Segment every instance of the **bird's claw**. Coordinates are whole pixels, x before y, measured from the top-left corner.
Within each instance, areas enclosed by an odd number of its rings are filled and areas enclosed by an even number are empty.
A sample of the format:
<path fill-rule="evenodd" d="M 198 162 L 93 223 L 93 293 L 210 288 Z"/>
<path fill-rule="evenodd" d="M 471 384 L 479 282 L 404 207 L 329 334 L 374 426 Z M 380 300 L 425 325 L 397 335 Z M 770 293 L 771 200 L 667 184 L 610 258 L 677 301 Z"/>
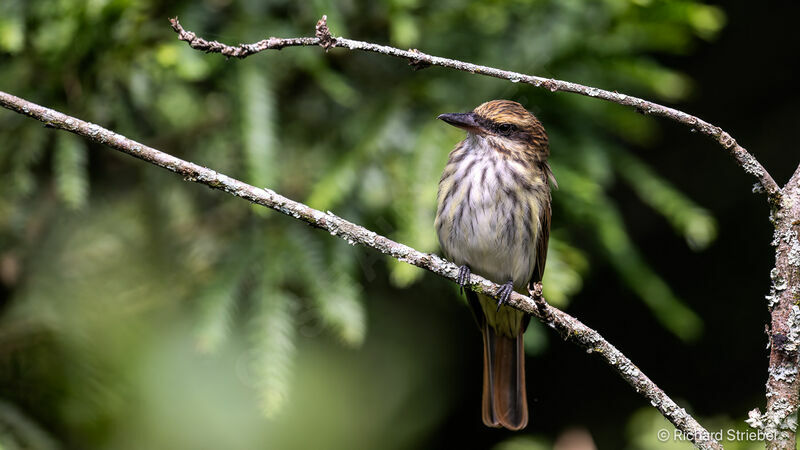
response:
<path fill-rule="evenodd" d="M 469 283 L 471 272 L 467 265 L 462 265 L 459 269 L 458 279 L 457 281 L 460 287 L 460 291 L 463 295 L 465 288 Z"/>
<path fill-rule="evenodd" d="M 501 306 L 507 303 L 513 291 L 513 281 L 509 281 L 502 286 L 498 292 L 498 298 L 497 311 L 499 311 Z"/>
<path fill-rule="evenodd" d="M 536 299 L 540 299 L 542 295 L 542 283 L 540 282 L 536 282 L 529 286 L 528 290 L 529 294 L 534 300 Z"/>

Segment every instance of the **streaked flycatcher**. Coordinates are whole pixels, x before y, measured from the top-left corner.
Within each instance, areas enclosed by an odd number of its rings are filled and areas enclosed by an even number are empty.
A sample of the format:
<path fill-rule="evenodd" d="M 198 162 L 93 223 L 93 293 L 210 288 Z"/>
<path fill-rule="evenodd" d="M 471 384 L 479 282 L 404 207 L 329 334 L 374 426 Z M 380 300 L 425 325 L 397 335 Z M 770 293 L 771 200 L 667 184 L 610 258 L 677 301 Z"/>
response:
<path fill-rule="evenodd" d="M 495 100 L 482 104 L 469 113 L 442 114 L 438 118 L 467 132 L 467 137 L 453 149 L 439 183 L 437 216 L 435 224 L 442 250 L 447 258 L 461 266 L 460 281 L 464 286 L 471 272 L 504 284 L 498 302 L 487 296 L 467 290 L 466 296 L 483 334 L 484 360 L 482 410 L 483 422 L 488 426 L 519 430 L 527 425 L 529 415 L 526 397 L 523 334 L 530 319 L 526 314 L 504 305 L 513 290 L 526 294 L 526 289 L 542 279 L 547 253 L 551 213 L 550 182 L 556 183 L 547 160 L 549 153 L 548 138 L 540 121 L 517 102 L 505 100 Z"/>

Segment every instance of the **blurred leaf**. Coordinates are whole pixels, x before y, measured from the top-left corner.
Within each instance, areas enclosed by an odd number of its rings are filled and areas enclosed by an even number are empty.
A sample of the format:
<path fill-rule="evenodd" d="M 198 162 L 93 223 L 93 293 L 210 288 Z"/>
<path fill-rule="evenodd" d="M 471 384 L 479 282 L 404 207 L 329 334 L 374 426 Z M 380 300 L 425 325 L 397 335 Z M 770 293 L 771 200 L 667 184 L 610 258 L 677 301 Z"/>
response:
<path fill-rule="evenodd" d="M 410 164 L 400 175 L 402 179 L 395 183 L 396 200 L 392 204 L 396 216 L 397 230 L 393 235 L 396 240 L 424 252 L 434 251 L 438 243 L 433 226 L 435 219 L 438 182 L 447 158 L 447 152 L 442 151 L 449 143 L 441 123 L 432 121 L 423 127 L 414 143 Z M 426 272 L 422 269 L 394 259 L 389 259 L 391 270 L 391 280 L 397 287 L 406 287 L 416 281 Z"/>
<path fill-rule="evenodd" d="M 344 106 L 354 106 L 358 100 L 360 92 L 351 86 L 349 81 L 338 73 L 325 66 L 318 65 L 313 72 L 320 87 L 335 101 Z"/>
<path fill-rule="evenodd" d="M 392 18 L 390 31 L 391 41 L 393 45 L 403 48 L 413 47 L 417 43 L 420 33 L 417 25 L 413 17 L 406 13 L 396 13 Z"/>
<path fill-rule="evenodd" d="M 33 39 L 34 47 L 40 52 L 53 55 L 61 52 L 67 49 L 70 44 L 75 41 L 75 35 L 78 31 L 79 24 L 73 14 L 66 13 L 58 17 L 52 17 L 47 22 L 47 26 L 39 29 Z"/>
<path fill-rule="evenodd" d="M 183 42 L 178 41 L 170 44 L 173 48 L 167 55 L 163 55 L 163 60 L 161 50 L 159 50 L 159 61 L 166 67 L 174 68 L 179 76 L 188 81 L 195 81 L 202 80 L 208 77 L 213 60 L 206 57 L 201 53 L 184 44 Z"/>
<path fill-rule="evenodd" d="M 276 285 L 262 281 L 257 298 L 257 309 L 250 324 L 251 338 L 253 342 L 251 367 L 253 378 L 258 390 L 260 407 L 267 417 L 273 417 L 281 411 L 288 397 L 291 384 L 291 369 L 295 351 L 295 330 L 291 310 L 295 300 L 291 295 L 283 291 Z"/>
<path fill-rule="evenodd" d="M 180 130 L 184 130 L 188 129 L 200 119 L 204 113 L 192 91 L 184 85 L 177 84 L 173 84 L 166 89 L 162 89 L 157 96 L 157 101 L 154 105 L 162 116 L 167 122 L 167 126 Z"/>
<path fill-rule="evenodd" d="M 529 325 L 523 336 L 524 340 L 524 348 L 527 355 L 532 356 L 538 356 L 543 354 L 546 350 L 548 348 L 550 337 L 549 331 L 545 329 L 543 325 L 536 320 L 532 320 Z"/>
<path fill-rule="evenodd" d="M 612 66 L 618 76 L 630 78 L 630 82 L 636 85 L 643 86 L 660 98 L 671 102 L 675 102 L 685 99 L 691 91 L 691 81 L 686 75 L 664 67 L 654 62 L 630 59 L 616 61 Z"/>
<path fill-rule="evenodd" d="M 589 267 L 586 257 L 581 251 L 555 236 L 550 236 L 546 267 L 542 284 L 544 296 L 548 302 L 562 309 L 567 306 L 570 297 L 580 292 L 583 282 L 583 278 Z"/>
<path fill-rule="evenodd" d="M 214 352 L 230 332 L 233 312 L 236 305 L 237 296 L 241 282 L 242 270 L 222 270 L 211 283 L 203 288 L 197 299 L 199 310 L 199 318 L 197 326 L 197 348 L 203 352 Z"/>
<path fill-rule="evenodd" d="M 16 194 L 20 197 L 24 197 L 32 192 L 38 184 L 38 180 L 34 179 L 33 166 L 40 161 L 47 141 L 47 135 L 41 132 L 39 128 L 34 125 L 23 127 L 19 134 L 19 139 L 18 144 L 23 151 L 19 151 L 11 152 L 7 157 L 10 161 L 10 169 L 11 173 L 9 177 L 11 192 Z M 10 143 L 1 149 L 8 153 L 8 149 L 11 148 Z"/>
<path fill-rule="evenodd" d="M 41 425 L 37 424 L 11 404 L 4 401 L 0 400 L 0 450 L 32 449 L 37 450 L 54 450 L 60 448 L 58 444 L 47 432 Z"/>
<path fill-rule="evenodd" d="M 277 149 L 275 133 L 274 99 L 270 85 L 271 81 L 264 68 L 253 64 L 240 66 L 240 92 L 243 144 L 245 171 L 247 175 L 245 181 L 258 187 L 274 186 L 278 174 L 276 156 Z M 261 213 L 267 211 L 260 207 L 256 209 Z"/>
<path fill-rule="evenodd" d="M 392 129 L 395 122 L 395 111 L 388 112 L 384 109 L 378 113 L 365 116 L 366 123 L 362 135 L 356 137 L 356 145 L 335 161 L 331 161 L 330 165 L 320 179 L 314 186 L 306 201 L 309 206 L 325 211 L 335 208 L 360 180 L 359 174 L 364 171 L 364 165 L 368 163 L 371 158 L 385 146 L 384 138 Z M 373 182 L 369 184 L 373 191 L 376 183 Z"/>
<path fill-rule="evenodd" d="M 57 136 L 55 152 L 53 159 L 53 171 L 55 175 L 56 191 L 63 202 L 71 209 L 78 209 L 84 207 L 88 198 L 89 185 L 87 165 L 87 149 L 83 139 L 68 133 L 59 133 Z"/>
<path fill-rule="evenodd" d="M 24 25 L 18 17 L 10 16 L 0 17 L 0 51 L 4 51 L 10 53 L 16 53 L 22 50 L 24 43 L 25 36 L 24 31 Z"/>
<path fill-rule="evenodd" d="M 699 36 L 705 39 L 711 39 L 720 31 L 725 24 L 726 20 L 725 14 L 720 7 L 711 5 L 693 4 L 690 8 L 689 18 L 690 22 Z"/>
<path fill-rule="evenodd" d="M 716 222 L 711 214 L 688 198 L 659 176 L 640 160 L 628 152 L 617 152 L 614 157 L 614 162 L 620 175 L 645 203 L 664 216 L 678 233 L 682 235 L 691 249 L 697 251 L 706 248 L 716 237 Z"/>
<path fill-rule="evenodd" d="M 570 213 L 590 222 L 595 233 L 611 264 L 625 282 L 653 312 L 654 316 L 667 329 L 684 341 L 695 341 L 702 333 L 703 321 L 692 311 L 673 293 L 668 284 L 657 275 L 644 260 L 628 236 L 623 222 L 617 209 L 606 196 L 600 193 L 600 189 L 587 183 L 580 175 L 562 167 L 559 171 L 561 192 L 570 197 Z"/>
<path fill-rule="evenodd" d="M 316 316 L 344 343 L 351 346 L 358 346 L 362 344 L 366 333 L 366 315 L 361 299 L 361 287 L 351 278 L 354 262 L 354 250 L 344 242 L 333 242 L 333 250 L 328 257 L 317 235 L 312 235 L 305 229 L 295 228 L 287 231 L 293 243 L 293 252 L 297 259 L 295 276 L 299 276 L 310 297 Z"/>
<path fill-rule="evenodd" d="M 159 46 L 156 50 L 155 56 L 158 63 L 167 68 L 172 68 L 179 63 L 178 56 L 181 52 L 181 48 L 178 43 L 166 43 Z"/>

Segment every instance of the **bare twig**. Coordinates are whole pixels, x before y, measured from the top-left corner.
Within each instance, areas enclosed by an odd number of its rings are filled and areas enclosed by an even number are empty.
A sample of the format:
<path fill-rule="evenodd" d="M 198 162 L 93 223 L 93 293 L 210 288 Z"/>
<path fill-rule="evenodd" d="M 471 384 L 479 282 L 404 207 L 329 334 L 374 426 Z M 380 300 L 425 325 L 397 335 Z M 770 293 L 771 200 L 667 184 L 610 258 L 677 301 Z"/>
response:
<path fill-rule="evenodd" d="M 402 261 L 427 270 L 455 282 L 458 278 L 459 267 L 435 255 L 424 253 L 380 235 L 339 217 L 330 212 L 325 213 L 282 196 L 269 189 L 257 188 L 212 170 L 178 158 L 127 138 L 112 131 L 0 91 L 0 105 L 45 123 L 48 127 L 69 131 L 183 176 L 184 180 L 200 183 L 280 212 L 322 229 L 352 244 L 360 244 Z M 677 428 L 701 449 L 722 449 L 721 445 L 690 415 L 673 401 L 634 364 L 596 331 L 568 314 L 546 303 L 538 287 L 534 290 L 535 300 L 514 292 L 507 303 L 512 307 L 533 315 L 560 332 L 563 337 L 589 352 L 596 354 L 655 407 Z M 473 274 L 468 282 L 471 289 L 496 297 L 500 285 Z"/>
<path fill-rule="evenodd" d="M 191 47 L 208 52 L 243 58 L 262 51 L 294 46 L 322 46 L 327 50 L 334 47 L 373 52 L 409 60 L 414 69 L 431 65 L 451 68 L 461 71 L 504 79 L 515 83 L 520 82 L 547 89 L 553 92 L 569 92 L 600 99 L 631 107 L 642 113 L 667 118 L 687 126 L 691 129 L 710 137 L 731 153 L 737 163 L 747 173 L 755 177 L 760 187 L 767 195 L 772 204 L 777 203 L 780 196 L 780 189 L 766 169 L 746 149 L 739 145 L 733 137 L 722 129 L 687 113 L 633 96 L 582 85 L 577 83 L 535 76 L 425 54 L 415 49 L 407 50 L 339 37 L 333 37 L 328 29 L 325 15 L 317 24 L 317 37 L 287 38 L 271 37 L 253 44 L 241 44 L 237 46 L 229 46 L 216 41 L 209 42 L 186 30 L 180 24 L 177 18 L 170 19 L 171 26 L 178 34 L 179 39 L 188 42 Z"/>

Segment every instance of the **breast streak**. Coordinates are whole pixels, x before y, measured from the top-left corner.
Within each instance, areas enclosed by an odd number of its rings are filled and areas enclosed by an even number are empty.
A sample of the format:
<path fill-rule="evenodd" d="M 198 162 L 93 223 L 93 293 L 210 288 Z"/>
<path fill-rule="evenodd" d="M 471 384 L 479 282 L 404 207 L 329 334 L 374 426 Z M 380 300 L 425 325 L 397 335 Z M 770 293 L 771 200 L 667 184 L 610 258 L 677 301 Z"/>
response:
<path fill-rule="evenodd" d="M 446 236 L 439 236 L 445 251 L 457 264 L 467 264 L 473 272 L 500 283 L 512 280 L 516 289 L 524 292 L 524 287 L 530 279 L 536 259 L 535 244 L 539 229 L 539 205 L 514 184 L 514 177 L 511 171 L 521 171 L 522 167 L 495 154 L 486 152 L 467 156 L 460 164 L 454 175 L 458 188 L 447 207 L 452 226 Z"/>

